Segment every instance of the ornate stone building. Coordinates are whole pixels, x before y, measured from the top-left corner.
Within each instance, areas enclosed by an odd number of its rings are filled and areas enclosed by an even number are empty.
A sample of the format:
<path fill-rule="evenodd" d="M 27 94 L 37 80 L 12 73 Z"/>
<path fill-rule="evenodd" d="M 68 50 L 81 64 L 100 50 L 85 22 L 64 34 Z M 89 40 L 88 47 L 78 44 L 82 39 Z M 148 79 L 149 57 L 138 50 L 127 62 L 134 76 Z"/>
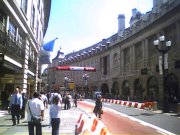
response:
<path fill-rule="evenodd" d="M 74 71 L 67 71 L 49 70 L 49 78 L 48 82 L 50 86 L 56 85 L 63 86 L 64 82 L 64 76 L 66 76 L 74 81 L 76 85 L 76 89 L 83 93 L 84 82 L 82 75 L 86 73 L 89 75 L 88 84 L 88 91 L 90 96 L 94 90 L 100 90 L 103 97 L 112 97 L 127 100 L 141 101 L 150 100 L 155 100 L 159 103 L 163 100 L 164 94 L 164 89 L 167 92 L 169 104 L 173 106 L 180 98 L 180 37 L 179 39 L 180 31 L 180 0 L 154 0 L 152 10 L 143 15 L 135 9 L 132 10 L 132 16 L 130 22 L 130 27 L 125 29 L 125 18 L 122 14 L 118 16 L 119 25 L 118 32 L 112 36 L 84 49 L 68 54 L 62 59 L 55 59 L 51 66 L 63 66 L 67 65 L 76 66 L 90 66 L 96 68 L 96 72 Z M 165 60 L 164 64 L 166 73 L 164 78 L 161 72 L 162 67 L 160 58 L 162 58 L 162 55 L 154 46 L 153 42 L 162 35 L 165 35 L 165 41 L 171 41 L 172 45 L 171 49 L 165 55 Z M 165 82 L 163 86 L 163 78 Z M 165 86 L 165 89 L 162 87 Z"/>
<path fill-rule="evenodd" d="M 0 3 L 0 91 L 6 91 L 9 95 L 14 89 L 14 87 L 19 86 L 23 89 L 24 92 L 30 93 L 33 91 L 37 90 L 37 86 L 40 75 L 39 72 L 40 71 L 39 66 L 39 56 L 40 48 L 43 42 L 43 38 L 46 32 L 48 24 L 50 12 L 51 0 L 1 0 Z"/>

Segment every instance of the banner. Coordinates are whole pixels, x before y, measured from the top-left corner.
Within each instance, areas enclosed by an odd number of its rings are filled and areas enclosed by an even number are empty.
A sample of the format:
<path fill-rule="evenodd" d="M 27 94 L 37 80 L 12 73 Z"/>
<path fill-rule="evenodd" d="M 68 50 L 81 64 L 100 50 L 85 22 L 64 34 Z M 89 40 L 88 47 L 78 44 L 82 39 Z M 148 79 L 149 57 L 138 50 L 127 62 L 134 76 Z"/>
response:
<path fill-rule="evenodd" d="M 162 75 L 163 74 L 162 67 L 162 56 L 159 56 L 159 74 Z"/>
<path fill-rule="evenodd" d="M 168 69 L 168 53 L 164 54 L 164 68 L 167 69 Z"/>
<path fill-rule="evenodd" d="M 58 70 L 64 70 L 77 71 L 83 71 L 96 72 L 96 68 L 92 67 L 83 67 L 69 66 L 56 66 L 55 69 Z"/>

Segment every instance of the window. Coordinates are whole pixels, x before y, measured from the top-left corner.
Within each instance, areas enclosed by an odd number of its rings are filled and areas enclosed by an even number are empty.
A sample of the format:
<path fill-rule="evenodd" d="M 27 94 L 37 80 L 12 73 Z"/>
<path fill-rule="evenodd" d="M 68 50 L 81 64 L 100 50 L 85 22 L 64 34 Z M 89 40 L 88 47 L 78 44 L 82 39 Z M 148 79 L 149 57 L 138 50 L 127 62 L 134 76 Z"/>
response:
<path fill-rule="evenodd" d="M 27 0 L 21 0 L 21 9 L 26 16 L 27 13 Z"/>
<path fill-rule="evenodd" d="M 39 32 L 38 34 L 39 30 L 39 23 L 37 19 L 37 23 L 36 34 L 37 43 L 39 40 L 38 41 L 39 36 Z"/>
<path fill-rule="evenodd" d="M 118 54 L 116 52 L 113 56 L 113 63 L 114 65 L 118 63 Z"/>
<path fill-rule="evenodd" d="M 0 13 L 0 30 L 4 32 L 5 30 L 5 16 L 3 12 L 1 10 Z"/>
<path fill-rule="evenodd" d="M 34 30 L 35 17 L 35 9 L 33 5 L 31 16 L 31 26 Z"/>
<path fill-rule="evenodd" d="M 29 50 L 29 59 L 34 62 L 35 60 L 35 53 L 32 47 L 30 45 Z"/>
<path fill-rule="evenodd" d="M 40 0 L 38 0 L 37 5 L 38 10 L 39 8 L 39 13 L 40 11 Z"/>
<path fill-rule="evenodd" d="M 17 44 L 19 48 L 22 48 L 22 44 L 23 40 L 22 35 L 18 34 Z"/>
<path fill-rule="evenodd" d="M 153 35 L 149 37 L 148 40 L 148 44 L 149 56 L 151 57 L 158 53 L 156 49 L 153 44 L 154 40 L 158 39 L 156 37 L 158 36 L 154 35 Z"/>
<path fill-rule="evenodd" d="M 177 30 L 178 32 L 176 25 L 177 24 L 173 24 L 171 25 L 164 29 L 166 30 L 164 30 L 165 36 L 166 39 L 164 40 L 167 42 L 169 39 L 172 43 L 172 48 L 176 48 L 178 44 L 176 43 L 178 42 L 177 39 L 178 41 L 176 34 L 177 36 Z"/>
<path fill-rule="evenodd" d="M 126 48 L 124 51 L 124 63 L 125 65 L 130 63 L 130 48 Z"/>
<path fill-rule="evenodd" d="M 103 56 L 103 75 L 107 75 L 107 70 L 108 66 L 107 68 L 108 64 L 108 60 L 106 55 L 104 58 Z"/>
<path fill-rule="evenodd" d="M 140 42 L 136 44 L 135 45 L 135 57 L 137 61 L 142 59 L 143 58 L 142 53 L 143 52 L 142 49 L 142 43 Z"/>
<path fill-rule="evenodd" d="M 13 41 L 15 41 L 15 37 L 16 33 L 15 25 L 11 22 L 9 22 L 9 28 L 8 32 L 9 38 Z"/>

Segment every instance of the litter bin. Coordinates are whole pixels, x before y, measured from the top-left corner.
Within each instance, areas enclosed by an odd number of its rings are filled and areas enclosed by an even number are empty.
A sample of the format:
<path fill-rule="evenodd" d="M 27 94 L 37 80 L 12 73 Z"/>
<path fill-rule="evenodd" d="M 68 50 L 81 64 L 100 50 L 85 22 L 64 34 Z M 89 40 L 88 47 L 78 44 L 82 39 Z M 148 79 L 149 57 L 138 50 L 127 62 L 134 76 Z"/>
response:
<path fill-rule="evenodd" d="M 153 111 L 157 111 L 157 102 L 155 100 L 154 103 L 152 110 L 153 108 Z"/>
<path fill-rule="evenodd" d="M 180 114 L 180 103 L 177 103 L 177 113 Z"/>

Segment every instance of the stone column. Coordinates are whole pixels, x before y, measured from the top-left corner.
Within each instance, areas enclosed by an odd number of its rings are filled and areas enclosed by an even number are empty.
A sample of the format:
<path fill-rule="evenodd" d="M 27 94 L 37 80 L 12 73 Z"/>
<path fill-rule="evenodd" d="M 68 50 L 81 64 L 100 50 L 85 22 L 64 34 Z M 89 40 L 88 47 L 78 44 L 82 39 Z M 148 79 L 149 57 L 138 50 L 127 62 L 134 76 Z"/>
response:
<path fill-rule="evenodd" d="M 27 92 L 27 82 L 28 84 L 27 79 L 28 69 L 28 65 L 29 51 L 29 43 L 27 39 L 27 36 L 26 39 L 24 43 L 25 49 L 24 47 L 25 51 L 24 49 L 25 53 L 25 55 L 23 69 L 23 91 L 26 92 Z"/>

